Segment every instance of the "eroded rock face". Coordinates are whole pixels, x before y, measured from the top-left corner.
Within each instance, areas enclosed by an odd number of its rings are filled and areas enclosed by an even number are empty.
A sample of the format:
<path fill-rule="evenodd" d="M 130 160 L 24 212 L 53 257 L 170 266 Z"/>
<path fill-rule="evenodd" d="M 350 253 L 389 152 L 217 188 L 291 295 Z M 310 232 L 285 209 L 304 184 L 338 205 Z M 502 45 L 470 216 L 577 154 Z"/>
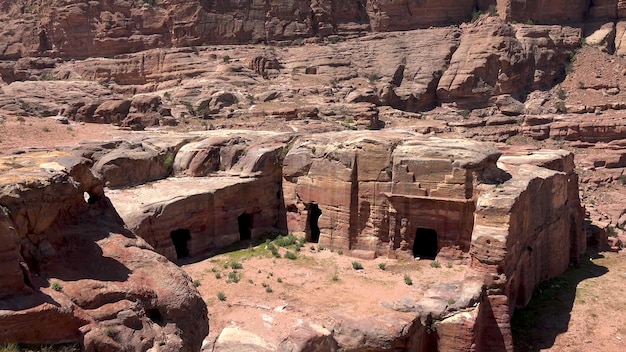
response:
<path fill-rule="evenodd" d="M 4 15 L 4 40 L 0 45 L 0 58 L 13 59 L 41 54 L 71 58 L 82 58 L 92 56 L 110 56 L 158 47 L 172 47 L 207 44 L 225 44 L 285 40 L 352 32 L 406 30 L 456 24 L 471 19 L 473 13 L 495 7 L 502 18 L 520 22 L 533 21 L 537 23 L 579 23 L 588 17 L 613 19 L 622 15 L 624 4 L 616 0 L 590 2 L 586 0 L 545 2 L 535 0 L 521 1 L 501 0 L 425 1 L 421 2 L 378 0 L 356 0 L 352 2 L 329 0 L 297 0 L 262 3 L 231 0 L 213 4 L 201 2 L 172 1 L 160 2 L 129 0 L 119 1 L 92 1 L 88 3 L 77 1 L 61 1 L 45 2 L 34 0 L 18 3 L 6 0 L 0 3 Z"/>
<path fill-rule="evenodd" d="M 0 322 L 10 328 L 23 326 L 25 317 L 53 317 L 60 323 L 53 329 L 38 327 L 31 332 L 1 337 L 27 342 L 83 341 L 86 350 L 117 350 L 125 343 L 141 352 L 159 344 L 165 350 L 197 350 L 207 331 L 207 310 L 189 278 L 152 248 L 170 259 L 206 254 L 240 240 L 253 239 L 271 231 L 305 231 L 308 240 L 359 258 L 433 258 L 468 266 L 462 280 L 434 284 L 418 297 L 380 303 L 381 315 L 347 317 L 341 311 L 327 317 L 333 321 L 332 329 L 323 328 L 313 321 L 268 339 L 259 335 L 253 325 L 234 325 L 215 335 L 213 350 L 240 348 L 252 350 L 306 350 L 318 348 L 380 349 L 389 346 L 427 351 L 434 348 L 463 349 L 474 344 L 482 351 L 512 350 L 510 319 L 514 307 L 526 305 L 536 285 L 559 274 L 586 249 L 582 228 L 583 212 L 579 202 L 572 153 L 561 151 L 507 149 L 503 152 L 484 142 L 426 137 L 413 132 L 396 130 L 299 135 L 264 132 L 219 131 L 147 137 L 140 141 L 85 145 L 68 152 L 41 152 L 3 158 L 4 196 L 0 197 L 4 214 L 5 258 L 12 264 L 2 267 L 8 285 L 3 293 L 15 295 L 4 303 L 10 308 Z M 129 181 L 99 165 L 102 160 L 113 160 L 124 144 L 173 155 L 170 172 Z M 154 154 L 126 159 L 123 169 L 131 170 L 156 161 Z M 93 167 L 103 179 L 94 177 L 84 156 L 96 162 Z M 114 182 L 123 189 L 107 189 L 105 198 L 103 184 Z"/>
<path fill-rule="evenodd" d="M 459 47 L 452 56 L 449 67 L 443 74 L 437 88 L 437 97 L 444 102 L 455 102 L 459 104 L 480 105 L 480 101 L 503 94 L 514 94 L 519 91 L 518 86 L 524 86 L 534 89 L 551 86 L 564 70 L 566 62 L 578 45 L 581 34 L 579 29 L 559 26 L 530 26 L 509 24 L 496 17 L 487 17 L 464 27 Z"/>
<path fill-rule="evenodd" d="M 281 193 L 281 164 L 290 135 L 270 133 L 250 133 L 243 135 L 235 131 L 206 132 L 197 136 L 198 141 L 185 144 L 171 154 L 174 173 L 178 177 L 165 179 L 167 175 L 155 178 L 159 180 L 146 185 L 133 187 L 107 193 L 130 229 L 153 246 L 155 250 L 171 260 L 206 254 L 241 240 L 256 239 L 264 234 L 285 229 Z M 129 165 L 120 169 L 135 169 L 142 166 L 148 158 L 143 160 L 128 160 Z M 118 155 L 116 150 L 107 155 Z M 106 155 L 101 160 L 110 160 Z M 98 169 L 99 162 L 93 167 Z"/>
<path fill-rule="evenodd" d="M 102 182 L 91 174 L 88 160 L 65 152 L 46 151 L 3 157 L 0 161 L 0 202 L 3 212 L 0 222 L 7 261 L 0 274 L 7 286 L 3 284 L 0 320 L 0 342 L 42 343 L 80 342 L 86 351 L 116 351 L 130 348 L 134 351 L 144 351 L 156 346 L 167 351 L 197 351 L 208 330 L 206 306 L 188 276 L 177 267 L 155 252 L 145 241 L 126 230 L 103 192 Z"/>
<path fill-rule="evenodd" d="M 486 146 L 464 142 L 464 148 L 453 148 L 445 141 L 416 138 L 410 134 L 396 133 L 361 134 L 355 133 L 330 135 L 326 138 L 319 136 L 300 140 L 286 157 L 283 170 L 285 196 L 289 228 L 293 231 L 306 231 L 310 239 L 320 241 L 325 247 L 370 252 L 372 256 L 385 255 L 397 250 L 413 254 L 415 234 L 421 227 L 435 229 L 440 235 L 440 243 L 448 243 L 444 247 L 460 246 L 467 250 L 470 236 L 464 229 L 471 228 L 472 204 L 474 182 L 484 179 L 483 170 L 493 169 L 499 152 Z M 412 208 L 423 209 L 422 213 L 407 211 Z M 434 146 L 443 142 L 441 148 Z"/>

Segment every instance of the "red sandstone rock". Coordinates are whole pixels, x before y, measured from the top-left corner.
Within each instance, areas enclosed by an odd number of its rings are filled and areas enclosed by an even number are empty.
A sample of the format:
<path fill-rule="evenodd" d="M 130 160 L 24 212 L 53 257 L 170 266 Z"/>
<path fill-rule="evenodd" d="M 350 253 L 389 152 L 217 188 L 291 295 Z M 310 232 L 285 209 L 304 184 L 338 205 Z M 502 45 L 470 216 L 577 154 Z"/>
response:
<path fill-rule="evenodd" d="M 46 343 L 81 342 L 86 351 L 105 350 L 118 350 L 129 347 L 136 351 L 144 351 L 154 346 L 173 351 L 197 351 L 208 330 L 206 306 L 188 276 L 177 267 L 153 251 L 146 242 L 126 230 L 103 192 L 101 181 L 94 177 L 89 168 L 88 160 L 64 152 L 46 151 L 3 157 L 0 161 L 0 169 L 2 216 L 0 220 L 4 246 L 3 258 L 9 260 L 12 265 L 2 265 L 0 275 L 7 285 L 3 285 L 0 321 L 0 342 Z M 21 248 L 7 245 L 21 243 Z"/>
<path fill-rule="evenodd" d="M 454 102 L 460 105 L 475 106 L 492 96 L 516 92 L 522 86 L 537 88 L 548 86 L 558 77 L 567 58 L 572 54 L 580 39 L 580 31 L 575 28 L 548 26 L 511 25 L 496 17 L 486 17 L 473 24 L 466 25 L 463 29 L 463 33 L 459 47 L 452 56 L 449 67 L 442 76 L 437 89 L 437 96 L 441 102 Z M 546 40 L 536 40 L 541 36 Z"/>

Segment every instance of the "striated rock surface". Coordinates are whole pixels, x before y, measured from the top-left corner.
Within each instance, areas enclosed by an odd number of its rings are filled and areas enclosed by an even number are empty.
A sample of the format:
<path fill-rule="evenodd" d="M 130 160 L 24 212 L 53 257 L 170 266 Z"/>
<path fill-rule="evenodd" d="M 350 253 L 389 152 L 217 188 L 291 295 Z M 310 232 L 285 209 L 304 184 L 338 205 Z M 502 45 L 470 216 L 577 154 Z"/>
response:
<path fill-rule="evenodd" d="M 0 303 L 0 342 L 42 343 L 79 342 L 86 351 L 113 351 L 131 348 L 135 352 L 157 347 L 167 351 L 197 351 L 208 330 L 206 306 L 187 275 L 163 257 L 155 253 L 145 241 L 126 230 L 103 192 L 102 182 L 91 173 L 87 159 L 56 151 L 43 151 L 3 157 L 0 161 L 0 203 L 2 207 L 3 264 L 1 275 L 4 281 Z"/>
<path fill-rule="evenodd" d="M 165 174 L 143 181 L 159 181 L 107 193 L 113 204 L 130 229 L 153 246 L 155 250 L 171 260 L 208 253 L 242 240 L 256 239 L 261 235 L 286 228 L 281 223 L 283 206 L 280 196 L 281 163 L 290 135 L 270 133 L 247 133 L 243 135 L 234 130 L 196 134 L 197 142 L 186 143 L 178 150 L 173 150 L 170 155 L 175 174 L 182 177 L 164 179 L 169 175 Z M 119 168 L 140 170 L 146 162 L 140 159 L 126 159 L 127 165 Z M 144 144 L 167 144 L 168 138 L 145 139 Z M 112 160 L 113 155 L 118 155 L 117 150 L 103 156 L 101 160 Z M 105 175 L 108 184 L 112 184 L 110 175 Z M 180 218 L 186 218 L 185 224 L 181 224 Z M 93 167 L 98 170 L 99 162 Z M 136 174 L 147 175 L 144 171 Z M 179 142 L 184 140 L 173 138 Z"/>
<path fill-rule="evenodd" d="M 310 0 L 272 1 L 264 3 L 228 0 L 220 3 L 189 2 L 174 0 L 156 2 L 131 0 L 115 1 L 93 1 L 86 3 L 78 1 L 60 1 L 46 2 L 31 0 L 16 3 L 6 0 L 0 3 L 4 16 L 2 31 L 4 40 L 0 44 L 0 58 L 9 59 L 41 55 L 69 58 L 81 58 L 93 56 L 110 56 L 160 47 L 175 47 L 208 44 L 254 43 L 369 31 L 394 31 L 457 24 L 471 19 L 473 15 L 492 6 L 503 19 L 521 22 L 532 21 L 539 23 L 579 23 L 588 17 L 599 18 L 613 18 L 622 16 L 624 4 L 620 1 L 597 1 L 593 4 L 587 0 L 566 1 L 562 0 L 549 2 L 534 0 L 519 1 L 503 0 L 424 1 L 356 0 L 352 3 L 333 0 Z"/>
<path fill-rule="evenodd" d="M 459 47 L 452 56 L 449 67 L 443 74 L 437 88 L 437 97 L 443 102 L 455 102 L 460 105 L 475 105 L 493 96 L 520 93 L 519 86 L 535 89 L 552 86 L 564 70 L 565 64 L 578 46 L 581 34 L 579 29 L 570 27 L 511 25 L 496 17 L 485 17 L 475 23 L 464 26 Z"/>
<path fill-rule="evenodd" d="M 87 144 L 65 151 L 43 151 L 2 158 L 4 232 L 6 239 L 2 276 L 7 283 L 1 321 L 9 331 L 24 324 L 25 319 L 52 317 L 60 323 L 52 329 L 43 324 L 30 331 L 1 335 L 3 341 L 38 342 L 82 341 L 86 350 L 119 350 L 124 343 L 141 352 L 159 344 L 162 350 L 196 351 L 207 332 L 207 308 L 188 277 L 168 261 L 206 255 L 241 240 L 254 240 L 271 231 L 304 232 L 308 241 L 358 258 L 434 259 L 463 267 L 455 279 L 424 286 L 415 292 L 402 282 L 398 294 L 369 298 L 370 309 L 357 314 L 330 307 L 303 307 L 295 311 L 267 307 L 260 303 L 242 301 L 240 309 L 251 306 L 267 312 L 243 321 L 237 320 L 213 333 L 210 346 L 213 350 L 307 350 L 311 348 L 384 349 L 388 347 L 426 351 L 436 348 L 462 350 L 474 345 L 483 351 L 512 350 L 510 318 L 515 306 L 525 306 L 537 284 L 559 274 L 586 249 L 573 156 L 570 152 L 512 148 L 501 151 L 486 142 L 428 137 L 412 131 L 393 130 L 385 131 L 349 131 L 319 134 L 219 131 L 144 136 L 135 141 Z M 146 170 L 161 170 L 166 156 L 169 171 L 152 174 Z M 269 327 L 279 327 L 280 334 L 262 335 Z M 316 310 L 316 320 L 305 319 L 310 309 Z M 128 178 L 119 170 L 134 170 Z M 304 271 L 294 277 L 307 278 Z"/>

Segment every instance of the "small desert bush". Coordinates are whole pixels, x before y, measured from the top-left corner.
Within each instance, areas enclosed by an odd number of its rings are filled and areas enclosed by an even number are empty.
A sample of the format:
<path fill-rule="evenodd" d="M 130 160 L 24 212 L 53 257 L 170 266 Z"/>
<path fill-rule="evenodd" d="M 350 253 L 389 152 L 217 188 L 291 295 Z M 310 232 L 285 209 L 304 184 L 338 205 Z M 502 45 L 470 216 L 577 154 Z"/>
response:
<path fill-rule="evenodd" d="M 241 278 L 239 273 L 235 271 L 233 271 L 228 274 L 228 282 L 238 283 L 240 281 L 240 277 Z"/>
<path fill-rule="evenodd" d="M 413 283 L 411 277 L 407 274 L 404 275 L 404 280 L 405 284 L 411 286 L 409 285 L 413 285 Z"/>
<path fill-rule="evenodd" d="M 61 291 L 63 290 L 63 286 L 58 282 L 54 282 L 51 284 L 51 288 L 56 291 Z"/>
<path fill-rule="evenodd" d="M 363 268 L 362 264 L 360 262 L 354 261 L 353 260 L 352 265 L 353 269 L 356 270 L 362 270 Z"/>
<path fill-rule="evenodd" d="M 222 292 L 221 291 L 217 293 L 217 298 L 221 301 L 225 301 L 226 299 L 226 295 Z"/>
<path fill-rule="evenodd" d="M 296 242 L 299 242 L 297 238 L 292 234 L 288 234 L 287 236 L 281 236 L 279 235 L 274 241 L 275 244 L 280 247 L 287 247 L 296 244 Z"/>
<path fill-rule="evenodd" d="M 441 266 L 441 264 L 437 261 L 435 260 L 431 262 L 430 265 L 431 267 L 436 268 L 440 268 Z"/>
<path fill-rule="evenodd" d="M 379 263 L 378 265 L 379 269 L 384 270 L 386 270 L 386 263 Z"/>
<path fill-rule="evenodd" d="M 285 254 L 285 258 L 293 260 L 297 259 L 297 255 L 294 253 L 290 251 L 287 251 Z"/>

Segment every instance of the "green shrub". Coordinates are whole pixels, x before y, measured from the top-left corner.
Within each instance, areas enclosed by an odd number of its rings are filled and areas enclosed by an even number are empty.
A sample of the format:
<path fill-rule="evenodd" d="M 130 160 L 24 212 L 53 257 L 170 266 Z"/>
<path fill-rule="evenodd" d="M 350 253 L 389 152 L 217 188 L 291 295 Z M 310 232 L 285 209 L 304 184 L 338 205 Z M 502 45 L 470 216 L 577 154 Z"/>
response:
<path fill-rule="evenodd" d="M 409 285 L 413 285 L 413 283 L 411 277 L 407 274 L 404 275 L 404 280 L 405 284 L 411 286 Z"/>
<path fill-rule="evenodd" d="M 222 276 L 220 272 L 215 272 L 215 278 L 217 279 L 221 279 Z"/>
<path fill-rule="evenodd" d="M 166 168 L 170 168 L 173 166 L 175 158 L 173 153 L 167 153 L 164 158 L 163 160 L 163 164 Z"/>
<path fill-rule="evenodd" d="M 224 301 L 226 300 L 226 296 L 223 292 L 219 291 L 217 294 L 217 296 L 220 301 Z"/>
<path fill-rule="evenodd" d="M 353 269 L 356 270 L 362 270 L 363 268 L 362 264 L 360 262 L 354 261 L 353 260 L 352 265 Z"/>
<path fill-rule="evenodd" d="M 278 236 L 274 241 L 274 243 L 280 247 L 287 247 L 296 244 L 297 240 L 297 239 L 293 234 L 289 234 L 286 236 Z"/>
<path fill-rule="evenodd" d="M 230 265 L 231 269 L 235 269 L 234 270 L 238 269 L 242 269 L 243 267 L 244 266 L 240 263 L 235 261 L 236 262 L 231 262 Z"/>
<path fill-rule="evenodd" d="M 282 278 L 278 277 L 280 278 L 277 278 L 277 282 L 280 283 L 284 282 L 283 281 Z"/>
<path fill-rule="evenodd" d="M 267 249 L 271 252 L 274 257 L 279 258 L 281 257 L 279 251 L 278 253 L 278 248 L 273 244 L 272 243 L 268 243 L 267 245 L 266 243 L 266 249 Z"/>
<path fill-rule="evenodd" d="M 562 100 L 555 102 L 554 107 L 558 113 L 566 113 L 567 111 L 565 103 L 563 100 Z"/>
<path fill-rule="evenodd" d="M 199 287 L 201 285 L 201 281 L 197 279 L 193 281 L 193 283 L 195 287 Z"/>
<path fill-rule="evenodd" d="M 386 263 L 382 262 L 384 263 L 379 263 L 378 265 L 379 269 L 384 270 L 386 270 Z"/>
<path fill-rule="evenodd" d="M 56 281 L 51 284 L 51 288 L 56 291 L 61 291 L 63 290 L 63 286 L 58 282 L 57 283 Z"/>
<path fill-rule="evenodd" d="M 9 343 L 5 345 L 0 345 L 0 352 L 20 352 L 21 350 L 20 346 L 17 344 L 13 343 Z"/>
<path fill-rule="evenodd" d="M 294 253 L 290 251 L 287 251 L 285 254 L 285 258 L 293 260 L 297 259 L 297 255 Z"/>
<path fill-rule="evenodd" d="M 229 282 L 238 283 L 240 280 L 240 275 L 238 272 L 234 271 L 233 271 L 228 274 L 228 280 Z"/>
<path fill-rule="evenodd" d="M 441 266 L 441 264 L 437 261 L 435 260 L 431 262 L 430 265 L 431 267 L 436 268 L 440 268 Z"/>
<path fill-rule="evenodd" d="M 265 287 L 265 291 L 268 293 L 272 293 L 273 292 L 272 288 L 268 285 L 269 286 Z"/>

